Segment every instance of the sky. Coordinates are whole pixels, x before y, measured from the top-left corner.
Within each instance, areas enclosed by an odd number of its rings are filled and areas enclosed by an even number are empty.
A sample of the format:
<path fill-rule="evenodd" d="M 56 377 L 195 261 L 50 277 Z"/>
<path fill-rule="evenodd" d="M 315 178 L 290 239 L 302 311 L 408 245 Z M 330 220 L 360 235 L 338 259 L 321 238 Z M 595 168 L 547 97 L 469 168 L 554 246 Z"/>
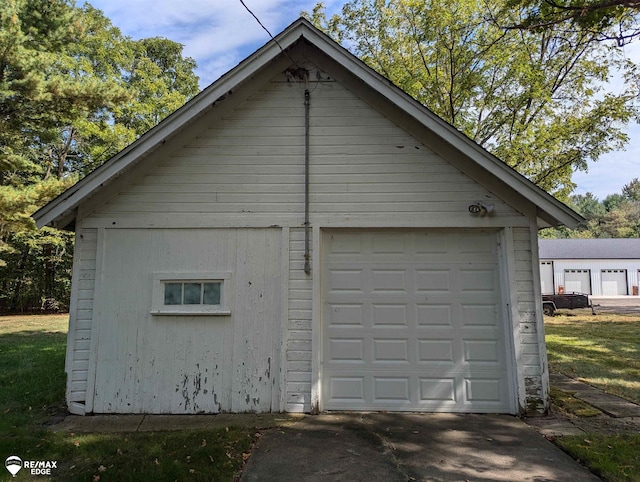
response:
<path fill-rule="evenodd" d="M 268 35 L 238 0 L 88 0 L 91 5 L 101 10 L 124 34 L 136 39 L 157 36 L 165 37 L 184 45 L 184 54 L 195 59 L 198 65 L 197 74 L 200 78 L 200 87 L 203 89 L 271 39 Z M 640 126 L 635 122 L 625 128 L 630 140 L 625 149 L 604 155 L 596 162 L 590 162 L 588 173 L 576 172 L 572 180 L 577 184 L 576 194 L 592 193 L 602 201 L 608 194 L 619 193 L 623 186 L 635 178 L 640 178 Z M 274 36 L 299 17 L 301 11 L 311 11 L 317 0 L 244 0 L 247 5 Z M 338 10 L 346 0 L 323 0 L 328 14 Z M 640 63 L 640 44 L 625 47 L 625 54 Z M 622 79 L 614 78 L 608 90 L 618 92 L 623 88 Z"/>

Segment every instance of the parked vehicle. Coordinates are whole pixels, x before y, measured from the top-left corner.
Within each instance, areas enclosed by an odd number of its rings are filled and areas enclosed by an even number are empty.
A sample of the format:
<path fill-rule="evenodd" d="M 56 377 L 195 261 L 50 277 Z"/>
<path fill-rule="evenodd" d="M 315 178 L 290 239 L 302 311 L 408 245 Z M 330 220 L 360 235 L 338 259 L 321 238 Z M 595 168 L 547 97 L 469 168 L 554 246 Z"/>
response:
<path fill-rule="evenodd" d="M 588 295 L 580 293 L 563 293 L 565 294 L 549 295 L 542 295 L 543 303 L 543 311 L 545 315 L 554 316 L 558 309 L 591 308 L 592 314 L 596 314 L 593 306 L 589 299 Z"/>

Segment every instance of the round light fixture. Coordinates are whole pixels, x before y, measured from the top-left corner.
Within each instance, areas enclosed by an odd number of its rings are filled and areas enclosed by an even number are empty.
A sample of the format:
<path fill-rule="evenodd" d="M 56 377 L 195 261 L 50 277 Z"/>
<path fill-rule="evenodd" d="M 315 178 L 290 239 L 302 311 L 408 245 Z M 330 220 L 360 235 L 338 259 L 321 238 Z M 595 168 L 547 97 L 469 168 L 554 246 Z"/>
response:
<path fill-rule="evenodd" d="M 480 214 L 481 210 L 482 212 L 482 207 L 478 204 L 471 204 L 470 206 L 469 204 L 468 211 L 472 214 Z"/>

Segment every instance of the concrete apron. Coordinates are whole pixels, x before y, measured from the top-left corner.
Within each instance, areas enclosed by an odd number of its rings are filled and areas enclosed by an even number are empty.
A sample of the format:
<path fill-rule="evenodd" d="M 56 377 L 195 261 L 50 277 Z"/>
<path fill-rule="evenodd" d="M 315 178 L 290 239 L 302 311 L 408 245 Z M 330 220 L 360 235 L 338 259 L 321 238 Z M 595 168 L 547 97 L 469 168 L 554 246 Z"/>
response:
<path fill-rule="evenodd" d="M 592 481 L 600 480 L 519 419 L 510 416 L 453 414 L 350 413 L 309 416 L 289 426 L 272 429 L 264 432 L 247 463 L 241 479 L 243 482 L 296 480 L 315 481 L 442 481 L 464 480 L 473 481 L 565 481 L 569 480 Z"/>

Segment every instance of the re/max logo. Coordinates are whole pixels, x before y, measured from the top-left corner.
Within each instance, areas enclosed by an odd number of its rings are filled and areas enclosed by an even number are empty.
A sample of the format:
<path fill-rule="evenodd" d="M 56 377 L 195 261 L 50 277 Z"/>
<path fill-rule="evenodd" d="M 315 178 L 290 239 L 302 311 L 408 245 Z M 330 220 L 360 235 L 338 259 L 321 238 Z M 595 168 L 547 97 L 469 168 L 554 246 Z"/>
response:
<path fill-rule="evenodd" d="M 57 469 L 57 461 L 23 461 L 23 468 L 28 469 Z"/>
<path fill-rule="evenodd" d="M 24 469 L 29 471 L 30 475 L 44 476 L 48 476 L 52 475 L 52 470 L 57 468 L 57 461 L 50 460 L 48 461 L 33 461 L 27 460 L 23 461 L 20 457 L 13 455 L 6 458 L 5 465 L 6 468 L 14 478 L 20 470 Z"/>

